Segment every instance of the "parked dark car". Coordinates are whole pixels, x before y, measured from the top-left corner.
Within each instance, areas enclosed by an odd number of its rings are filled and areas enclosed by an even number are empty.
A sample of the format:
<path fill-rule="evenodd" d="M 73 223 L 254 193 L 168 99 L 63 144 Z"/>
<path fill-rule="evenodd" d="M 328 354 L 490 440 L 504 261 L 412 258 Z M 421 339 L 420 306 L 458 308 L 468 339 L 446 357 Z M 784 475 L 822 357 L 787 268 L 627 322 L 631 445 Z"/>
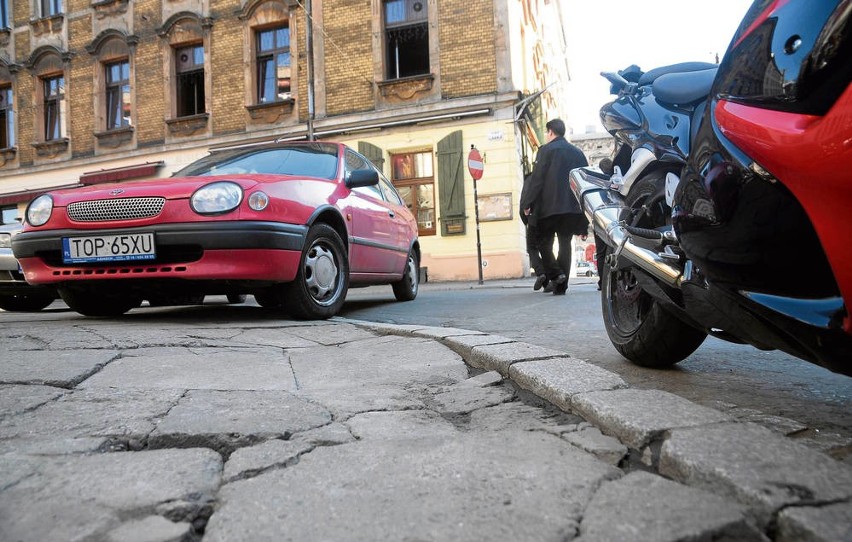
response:
<path fill-rule="evenodd" d="M 48 306 L 58 297 L 55 288 L 47 286 L 32 286 L 26 282 L 19 264 L 13 254 L 11 247 L 11 239 L 20 232 L 23 227 L 19 224 L 0 225 L 0 309 L 8 311 L 38 311 Z"/>

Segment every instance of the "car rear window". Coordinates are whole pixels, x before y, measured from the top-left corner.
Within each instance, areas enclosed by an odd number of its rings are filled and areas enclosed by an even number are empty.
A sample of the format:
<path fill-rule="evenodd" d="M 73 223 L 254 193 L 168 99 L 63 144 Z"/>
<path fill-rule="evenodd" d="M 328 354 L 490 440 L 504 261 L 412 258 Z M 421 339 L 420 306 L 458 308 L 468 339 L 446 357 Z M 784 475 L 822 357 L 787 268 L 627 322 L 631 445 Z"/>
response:
<path fill-rule="evenodd" d="M 338 169 L 338 147 L 333 145 L 317 144 L 287 147 L 242 149 L 215 152 L 191 164 L 174 174 L 173 177 L 249 174 L 270 174 L 304 176 L 332 179 L 336 177 Z"/>

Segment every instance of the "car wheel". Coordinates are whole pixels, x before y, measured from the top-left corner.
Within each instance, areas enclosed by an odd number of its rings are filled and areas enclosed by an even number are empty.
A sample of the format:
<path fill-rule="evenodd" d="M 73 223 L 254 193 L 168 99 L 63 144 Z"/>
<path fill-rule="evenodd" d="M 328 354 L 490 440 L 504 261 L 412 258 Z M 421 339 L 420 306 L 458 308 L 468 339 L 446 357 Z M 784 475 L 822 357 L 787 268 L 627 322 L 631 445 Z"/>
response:
<path fill-rule="evenodd" d="M 337 232 L 328 224 L 318 223 L 309 229 L 295 280 L 287 284 L 283 294 L 286 307 L 294 317 L 305 319 L 326 319 L 338 313 L 344 302 L 349 285 L 349 269 L 347 253 L 344 244 Z"/>
<path fill-rule="evenodd" d="M 22 294 L 16 294 L 0 296 L 0 309 L 11 312 L 32 312 L 39 311 L 50 305 L 56 298 L 54 294 L 39 293 L 24 293 Z"/>
<path fill-rule="evenodd" d="M 140 306 L 143 298 L 133 295 L 107 294 L 88 289 L 79 289 L 59 288 L 59 294 L 63 301 L 73 310 L 85 316 L 102 317 L 117 316 L 123 314 L 132 309 Z"/>
<path fill-rule="evenodd" d="M 244 294 L 228 294 L 227 299 L 228 303 L 235 304 L 241 304 L 246 302 L 247 296 Z"/>
<path fill-rule="evenodd" d="M 396 299 L 399 301 L 410 301 L 415 299 L 417 295 L 419 286 L 419 259 L 413 248 L 408 255 L 405 271 L 401 280 L 392 284 L 393 291 Z"/>

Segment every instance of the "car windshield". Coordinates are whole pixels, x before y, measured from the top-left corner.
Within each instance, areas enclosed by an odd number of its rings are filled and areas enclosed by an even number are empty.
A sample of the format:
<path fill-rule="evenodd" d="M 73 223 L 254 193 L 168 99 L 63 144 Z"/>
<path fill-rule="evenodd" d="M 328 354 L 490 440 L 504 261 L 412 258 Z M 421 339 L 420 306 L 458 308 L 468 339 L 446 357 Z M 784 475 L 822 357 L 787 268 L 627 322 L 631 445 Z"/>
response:
<path fill-rule="evenodd" d="M 175 173 L 172 177 L 191 176 L 204 176 L 238 174 L 267 174 L 305 176 L 334 179 L 338 169 L 338 149 L 336 145 L 320 144 L 310 144 L 278 147 L 272 148 L 268 147 L 215 152 L 195 162 Z"/>

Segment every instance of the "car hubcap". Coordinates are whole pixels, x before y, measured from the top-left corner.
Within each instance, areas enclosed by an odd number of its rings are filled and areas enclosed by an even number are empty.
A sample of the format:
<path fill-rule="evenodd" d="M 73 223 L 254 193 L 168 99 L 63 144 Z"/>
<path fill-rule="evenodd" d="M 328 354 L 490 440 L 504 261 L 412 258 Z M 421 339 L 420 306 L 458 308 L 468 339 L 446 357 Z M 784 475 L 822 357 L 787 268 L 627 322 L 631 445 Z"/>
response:
<path fill-rule="evenodd" d="M 314 245 L 308 253 L 305 260 L 305 280 L 306 286 L 314 298 L 321 301 L 333 294 L 333 290 L 336 284 L 338 272 L 338 268 L 333 253 L 325 247 L 320 245 Z"/>
<path fill-rule="evenodd" d="M 418 287 L 418 279 L 417 268 L 413 257 L 409 257 L 408 262 L 407 270 L 408 272 L 411 290 L 412 292 L 416 292 Z"/>

